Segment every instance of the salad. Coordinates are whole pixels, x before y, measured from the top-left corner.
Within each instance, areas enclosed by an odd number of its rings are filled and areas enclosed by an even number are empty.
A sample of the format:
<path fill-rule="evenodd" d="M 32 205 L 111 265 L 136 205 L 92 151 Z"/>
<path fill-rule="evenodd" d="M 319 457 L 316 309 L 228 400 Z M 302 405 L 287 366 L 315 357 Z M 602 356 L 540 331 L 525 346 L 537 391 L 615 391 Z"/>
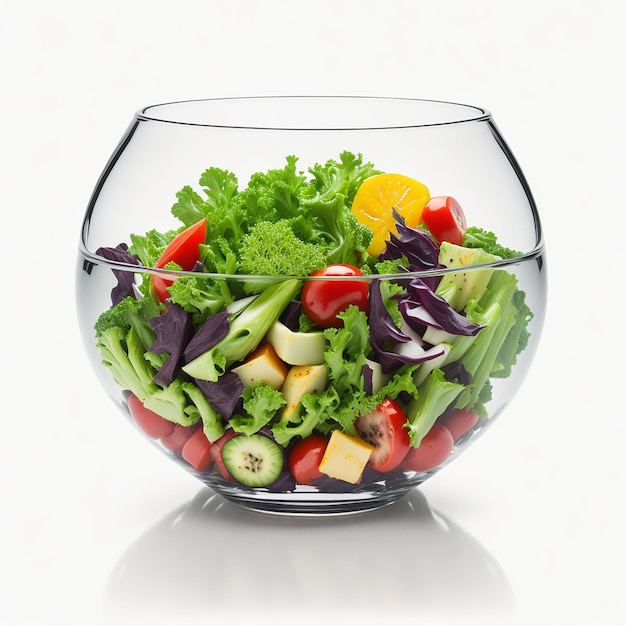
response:
<path fill-rule="evenodd" d="M 390 479 L 397 474 L 428 472 L 444 463 L 457 443 L 485 420 L 494 378 L 506 378 L 527 344 L 532 316 L 515 275 L 494 265 L 469 271 L 466 267 L 520 255 L 500 244 L 493 233 L 469 224 L 459 202 L 451 196 L 432 196 L 424 184 L 405 175 L 381 172 L 361 156 L 345 151 L 336 158 L 300 171 L 296 156 L 288 156 L 283 167 L 253 174 L 244 188 L 232 172 L 211 166 L 199 178 L 199 191 L 187 185 L 178 192 L 171 213 L 181 224 L 171 231 L 129 235 L 129 241 L 97 250 L 97 255 L 138 268 L 136 272 L 113 269 L 118 281 L 111 292 L 111 305 L 95 322 L 95 337 L 103 362 L 117 384 L 126 391 L 129 412 L 138 427 L 204 477 L 252 488 L 286 491 L 312 487 L 318 490 L 347 489 L 372 480 Z"/>

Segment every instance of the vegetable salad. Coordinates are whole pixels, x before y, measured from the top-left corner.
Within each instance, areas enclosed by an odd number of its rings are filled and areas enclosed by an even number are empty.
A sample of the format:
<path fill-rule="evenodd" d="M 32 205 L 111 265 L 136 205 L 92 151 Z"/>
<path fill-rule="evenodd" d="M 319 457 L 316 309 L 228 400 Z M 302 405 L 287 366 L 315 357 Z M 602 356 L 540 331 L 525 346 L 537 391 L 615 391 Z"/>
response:
<path fill-rule="evenodd" d="M 307 485 L 322 489 L 342 489 L 399 472 L 427 472 L 445 462 L 456 443 L 486 419 L 493 379 L 507 377 L 527 343 L 531 313 L 514 274 L 493 267 L 436 274 L 437 270 L 485 263 L 520 255 L 501 244 L 493 233 L 469 224 L 457 198 L 431 195 L 426 185 L 406 175 L 381 172 L 361 156 L 345 151 L 336 158 L 300 171 L 296 156 L 287 157 L 284 167 L 253 174 L 244 188 L 232 172 L 211 166 L 199 178 L 199 191 L 187 185 L 178 192 L 171 213 L 181 224 L 176 230 L 129 235 L 129 241 L 96 250 L 101 257 L 138 266 L 137 272 L 113 270 L 118 280 L 111 293 L 112 306 L 101 314 L 95 325 L 96 344 L 112 377 L 128 394 L 128 407 L 136 426 L 199 472 L 248 487 L 288 491 Z M 186 271 L 182 274 L 141 271 L 146 268 Z M 434 275 L 415 275 L 424 269 Z"/>

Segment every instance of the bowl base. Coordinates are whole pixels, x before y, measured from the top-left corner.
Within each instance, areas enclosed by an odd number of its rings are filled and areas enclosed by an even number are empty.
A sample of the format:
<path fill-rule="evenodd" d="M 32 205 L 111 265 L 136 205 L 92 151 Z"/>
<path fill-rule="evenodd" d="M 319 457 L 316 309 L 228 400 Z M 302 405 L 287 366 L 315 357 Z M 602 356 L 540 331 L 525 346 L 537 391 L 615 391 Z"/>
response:
<path fill-rule="evenodd" d="M 413 489 L 415 485 L 403 488 L 376 492 L 331 493 L 324 493 L 300 488 L 290 493 L 274 493 L 262 490 L 250 491 L 243 491 L 239 489 L 231 489 L 221 484 L 217 485 L 213 482 L 208 486 L 231 503 L 245 509 L 273 515 L 310 517 L 327 516 L 342 516 L 358 514 L 376 510 L 393 504 L 405 496 Z"/>

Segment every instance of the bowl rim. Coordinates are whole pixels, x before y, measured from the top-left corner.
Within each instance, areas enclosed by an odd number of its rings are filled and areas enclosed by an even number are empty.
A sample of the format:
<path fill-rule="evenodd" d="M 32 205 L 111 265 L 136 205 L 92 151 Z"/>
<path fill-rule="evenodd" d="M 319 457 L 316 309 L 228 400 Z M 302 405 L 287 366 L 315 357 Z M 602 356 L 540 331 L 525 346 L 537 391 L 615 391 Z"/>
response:
<path fill-rule="evenodd" d="M 82 257 L 83 267 L 103 266 L 115 271 L 130 272 L 140 274 L 153 274 L 174 279 L 184 276 L 203 277 L 208 280 L 224 280 L 246 282 L 281 282 L 287 280 L 296 279 L 304 282 L 317 281 L 371 282 L 377 279 L 382 280 L 396 280 L 418 279 L 441 276 L 448 274 L 461 272 L 471 272 L 489 269 L 502 269 L 539 259 L 546 253 L 544 243 L 541 239 L 533 249 L 514 257 L 500 259 L 485 263 L 452 267 L 441 267 L 427 270 L 409 271 L 398 273 L 365 274 L 358 276 L 313 276 L 254 274 L 236 274 L 205 272 L 149 267 L 139 264 L 134 264 L 111 260 L 89 251 L 81 241 L 79 245 L 79 252 Z"/>
<path fill-rule="evenodd" d="M 151 122 L 169 125 L 177 125 L 213 128 L 268 131 L 318 132 L 329 131 L 366 131 L 395 130 L 492 121 L 492 112 L 481 106 L 440 99 L 416 98 L 418 97 L 347 94 L 328 95 L 312 94 L 293 95 L 283 94 L 269 95 L 242 95 L 167 101 L 148 105 L 139 109 L 134 115 L 136 122 Z M 425 122 L 419 120 L 420 115 L 417 109 L 415 115 L 416 121 L 399 123 L 387 122 L 372 124 L 318 124 L 232 123 L 192 120 L 168 116 L 163 113 L 169 108 L 178 110 L 184 107 L 207 107 L 230 104 L 253 103 L 268 103 L 273 100 L 277 103 L 291 103 L 310 106 L 314 104 L 321 105 L 333 101 L 367 106 L 376 104 L 380 105 L 426 107 L 437 106 L 458 114 L 453 117 L 440 116 L 437 120 Z"/>

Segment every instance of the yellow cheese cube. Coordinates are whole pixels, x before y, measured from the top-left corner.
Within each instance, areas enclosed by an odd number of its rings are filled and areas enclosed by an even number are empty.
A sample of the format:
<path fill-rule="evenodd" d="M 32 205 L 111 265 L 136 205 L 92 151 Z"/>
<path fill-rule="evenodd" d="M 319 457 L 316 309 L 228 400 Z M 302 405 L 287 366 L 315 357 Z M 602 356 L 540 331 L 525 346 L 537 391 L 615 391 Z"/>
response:
<path fill-rule="evenodd" d="M 279 358 L 271 345 L 265 344 L 261 346 L 240 365 L 232 370 L 238 374 L 245 386 L 254 386 L 262 381 L 275 389 L 280 389 L 284 382 L 288 371 L 287 367 Z"/>
<path fill-rule="evenodd" d="M 359 438 L 350 436 L 336 429 L 331 435 L 325 453 L 319 466 L 319 471 L 331 477 L 354 484 L 358 483 L 374 447 Z"/>
<path fill-rule="evenodd" d="M 328 377 L 327 370 L 325 365 L 305 365 L 301 366 L 294 366 L 289 369 L 284 383 L 281 389 L 286 401 L 282 419 L 287 421 L 292 420 L 298 415 L 299 406 L 301 398 L 307 393 L 315 391 L 320 392 L 325 389 L 328 381 Z"/>

